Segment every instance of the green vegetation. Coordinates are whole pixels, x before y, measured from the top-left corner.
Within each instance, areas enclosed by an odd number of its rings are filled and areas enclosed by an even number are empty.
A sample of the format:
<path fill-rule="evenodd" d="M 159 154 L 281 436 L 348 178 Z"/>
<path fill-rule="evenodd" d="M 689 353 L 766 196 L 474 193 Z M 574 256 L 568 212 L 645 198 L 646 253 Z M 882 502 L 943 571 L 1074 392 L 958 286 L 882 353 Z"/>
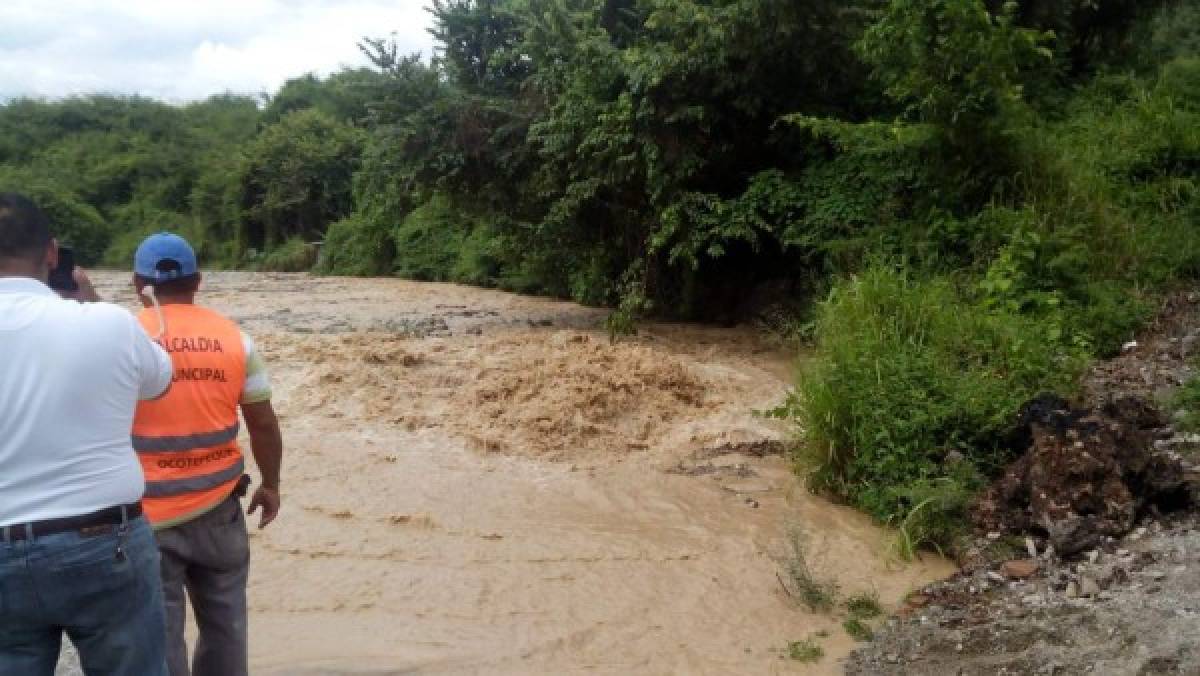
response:
<path fill-rule="evenodd" d="M 787 652 L 789 659 L 804 663 L 815 663 L 824 657 L 824 650 L 812 637 L 799 641 L 793 641 L 788 643 Z"/>
<path fill-rule="evenodd" d="M 929 499 L 917 484 L 948 473 L 943 460 L 947 449 L 960 449 L 974 466 L 995 467 L 1005 458 L 995 444 L 1010 425 L 1011 413 L 1040 390 L 1069 387 L 1081 363 L 1075 351 L 1051 338 L 1044 322 L 1016 313 L 972 304 L 947 277 L 916 279 L 888 265 L 877 263 L 837 287 L 819 309 L 816 331 L 819 355 L 807 365 L 789 402 L 777 414 L 799 418 L 813 441 L 806 448 L 816 484 L 843 495 L 881 519 L 889 519 L 921 494 L 921 503 Z"/>
<path fill-rule="evenodd" d="M 813 612 L 829 612 L 836 604 L 838 590 L 836 583 L 831 580 L 819 578 L 812 571 L 807 560 L 804 538 L 799 530 L 793 529 L 789 534 L 790 553 L 784 563 L 784 569 L 789 584 L 785 585 L 785 589 Z"/>
<path fill-rule="evenodd" d="M 242 208 L 238 231 L 239 250 L 269 251 L 292 238 L 319 239 L 328 224 L 351 212 L 351 182 L 358 163 L 362 143 L 361 132 L 344 124 L 315 108 L 287 113 L 275 123 L 264 128 L 246 147 L 239 167 L 236 188 Z"/>
<path fill-rule="evenodd" d="M 1005 441 L 1019 403 L 1044 389 L 1068 395 L 1087 360 L 1111 353 L 1146 320 L 1161 293 L 1200 274 L 1200 0 L 956 0 L 432 0 L 436 58 L 403 55 L 388 40 L 363 40 L 372 68 L 296 78 L 266 101 L 227 95 L 182 106 L 102 96 L 52 102 L 16 100 L 0 106 L 0 187 L 28 192 L 47 208 L 84 262 L 126 266 L 139 238 L 157 229 L 176 229 L 195 241 L 206 265 L 298 270 L 313 265 L 311 242 L 323 240 L 321 272 L 455 281 L 556 296 L 615 308 L 607 328 L 615 335 L 631 333 L 644 315 L 732 322 L 752 312 L 786 345 L 809 340 L 815 349 L 792 396 L 774 413 L 796 422 L 806 441 L 797 463 L 819 489 L 835 494 L 900 529 L 899 551 L 954 544 L 973 494 L 1019 451 Z"/>
<path fill-rule="evenodd" d="M 901 560 L 912 560 L 921 547 L 931 547 L 943 554 L 950 554 L 944 548 L 955 548 L 962 538 L 969 535 L 967 510 L 975 490 L 981 487 L 982 482 L 977 471 L 967 462 L 947 470 L 948 476 L 914 479 L 895 493 L 906 509 L 902 518 L 893 517 L 891 521 L 896 527 L 896 537 L 893 543 L 893 551 Z M 972 474 L 964 476 L 962 467 Z"/>
<path fill-rule="evenodd" d="M 873 619 L 881 616 L 884 613 L 876 592 L 864 592 L 847 598 L 844 604 L 849 616 L 843 621 L 843 628 L 849 636 L 858 641 L 871 641 L 874 637 L 874 631 L 868 622 Z"/>
<path fill-rule="evenodd" d="M 1192 377 L 1177 390 L 1172 401 L 1173 408 L 1177 415 L 1181 413 L 1182 417 L 1176 420 L 1176 426 L 1182 431 L 1193 433 L 1200 431 L 1200 377 Z"/>
<path fill-rule="evenodd" d="M 178 107 L 136 97 L 93 96 L 53 102 L 18 100 L 0 106 L 0 187 L 29 193 L 52 216 L 61 239 L 75 246 L 81 263 L 129 267 L 136 246 L 146 234 L 161 230 L 179 231 L 191 240 L 206 265 L 221 267 L 265 263 L 297 270 L 304 260 L 288 257 L 298 249 L 293 239 L 310 242 L 322 239 L 329 223 L 351 213 L 351 181 L 361 157 L 364 132 L 315 107 L 274 116 L 272 104 L 264 112 L 253 98 L 224 95 Z M 321 86 L 334 87 L 342 80 L 337 75 Z"/>
<path fill-rule="evenodd" d="M 839 605 L 846 610 L 842 628 L 857 641 L 870 641 L 874 636 L 874 630 L 868 622 L 884 614 L 876 591 L 865 591 L 852 595 L 839 603 L 839 588 L 833 580 L 818 577 L 811 568 L 806 556 L 806 549 L 803 536 L 798 529 L 792 529 L 789 533 L 790 552 L 782 563 L 786 578 L 780 580 L 786 592 L 813 612 L 828 613 Z M 823 653 L 811 636 L 806 640 L 789 644 L 789 654 L 795 659 L 806 661 L 818 659 Z M 818 638 L 825 633 L 817 633 Z M 801 658 L 797 654 L 808 656 Z"/>
<path fill-rule="evenodd" d="M 876 592 L 872 591 L 870 592 L 863 592 L 852 596 L 847 599 L 844 604 L 851 617 L 862 619 L 872 619 L 880 616 L 884 613 Z"/>
<path fill-rule="evenodd" d="M 843 628 L 850 637 L 857 641 L 871 641 L 874 637 L 874 632 L 872 628 L 862 620 L 856 617 L 849 617 L 843 621 Z"/>
<path fill-rule="evenodd" d="M 262 258 L 260 265 L 261 269 L 268 271 L 285 272 L 298 272 L 310 270 L 316 263 L 318 254 L 317 247 L 296 236 L 294 236 Z"/>

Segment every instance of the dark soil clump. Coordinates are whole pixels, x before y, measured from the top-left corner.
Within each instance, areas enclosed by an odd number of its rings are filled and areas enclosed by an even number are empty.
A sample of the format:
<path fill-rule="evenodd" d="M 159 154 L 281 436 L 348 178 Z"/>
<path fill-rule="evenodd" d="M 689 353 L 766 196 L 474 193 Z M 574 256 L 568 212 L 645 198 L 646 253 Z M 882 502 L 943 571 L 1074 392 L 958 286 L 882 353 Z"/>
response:
<path fill-rule="evenodd" d="M 981 533 L 1030 534 L 1045 536 L 1060 554 L 1069 555 L 1097 546 L 1106 537 L 1121 537 L 1132 530 L 1138 516 L 1148 508 L 1171 510 L 1188 506 L 1189 496 L 1180 457 L 1154 448 L 1153 441 L 1167 421 L 1151 403 L 1136 397 L 1125 397 L 1107 402 L 1098 410 L 1071 407 L 1055 395 L 1042 395 L 1023 406 L 1021 420 L 1031 442 L 1028 452 L 1011 465 L 1004 475 L 983 493 L 973 508 L 973 520 Z"/>

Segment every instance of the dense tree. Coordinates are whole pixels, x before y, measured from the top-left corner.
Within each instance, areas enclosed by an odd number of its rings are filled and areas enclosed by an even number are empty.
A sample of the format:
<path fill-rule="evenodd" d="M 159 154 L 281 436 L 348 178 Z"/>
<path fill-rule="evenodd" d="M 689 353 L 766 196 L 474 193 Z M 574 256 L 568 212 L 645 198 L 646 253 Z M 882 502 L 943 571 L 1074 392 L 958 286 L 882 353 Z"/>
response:
<path fill-rule="evenodd" d="M 322 79 L 310 74 L 288 80 L 275 95 L 270 97 L 263 112 L 262 121 L 266 124 L 273 124 L 289 113 L 309 109 L 316 109 L 344 123 L 360 123 L 365 121 L 369 113 L 369 107 L 379 96 L 378 89 L 384 79 L 378 71 L 363 68 L 340 71 Z"/>
<path fill-rule="evenodd" d="M 334 119 L 316 108 L 286 114 L 277 123 L 265 128 L 244 151 L 240 177 L 242 224 L 242 244 L 247 248 L 265 250 L 274 248 L 294 236 L 310 241 L 321 237 L 327 225 L 351 212 L 351 181 L 361 153 L 361 135 L 357 130 Z"/>
<path fill-rule="evenodd" d="M 1080 363 L 1128 340 L 1160 291 L 1200 270 L 1200 3 L 1194 0 L 432 0 L 433 58 L 404 54 L 386 38 L 361 41 L 372 68 L 297 77 L 262 101 L 228 94 L 180 107 L 138 98 L 98 96 L 51 101 L 17 100 L 0 106 L 0 189 L 25 190 L 42 202 L 84 260 L 126 265 L 140 237 L 154 229 L 178 228 L 195 241 L 206 263 L 302 269 L 313 263 L 311 240 L 325 239 L 324 271 L 463 281 L 612 305 L 611 330 L 631 330 L 637 314 L 732 320 L 754 311 L 787 334 L 813 338 L 816 354 L 797 392 L 778 414 L 801 419 L 812 444 L 816 480 L 881 518 L 900 521 L 911 541 L 946 538 L 974 488 L 1008 458 L 1002 437 L 1023 397 L 1047 388 L 1069 388 Z"/>
<path fill-rule="evenodd" d="M 879 249 L 954 266 L 988 260 L 1004 237 L 958 225 L 997 201 L 1017 199 L 1020 184 L 1051 165 L 1032 166 L 1023 131 L 1068 114 L 1067 103 L 1093 75 L 1124 64 L 1152 74 L 1156 65 L 1196 50 L 1187 28 L 1195 3 L 1067 0 L 859 0 L 433 0 L 429 6 L 436 46 L 432 60 L 401 54 L 386 40 L 365 39 L 361 45 L 374 67 L 293 78 L 264 101 L 227 94 L 178 108 L 145 99 L 97 96 L 52 102 L 17 100 L 0 107 L 0 161 L 11 181 L 26 181 L 90 207 L 105 225 L 76 236 L 93 259 L 107 249 L 119 261 L 138 237 L 156 227 L 183 227 L 207 255 L 228 264 L 247 263 L 246 252 L 270 250 L 291 238 L 318 239 L 337 221 L 339 238 L 362 245 L 373 272 L 428 268 L 395 259 L 403 223 L 442 222 L 481 265 L 464 279 L 580 299 L 685 316 L 729 316 L 755 288 L 781 281 L 793 291 L 818 285 L 828 271 L 852 269 Z"/>

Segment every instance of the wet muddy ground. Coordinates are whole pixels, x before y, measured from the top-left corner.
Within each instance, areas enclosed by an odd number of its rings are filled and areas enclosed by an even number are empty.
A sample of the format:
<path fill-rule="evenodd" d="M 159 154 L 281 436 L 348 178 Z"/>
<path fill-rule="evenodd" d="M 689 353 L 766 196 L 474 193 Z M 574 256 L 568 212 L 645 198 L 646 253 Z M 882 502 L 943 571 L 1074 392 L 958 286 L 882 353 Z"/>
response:
<path fill-rule="evenodd" d="M 566 303 L 451 285 L 250 273 L 212 273 L 200 300 L 236 319 L 257 339 L 270 367 L 285 434 L 284 508 L 276 524 L 252 535 L 250 594 L 252 671 L 257 674 L 393 673 L 837 673 L 852 644 L 834 616 L 810 614 L 788 596 L 777 577 L 790 526 L 808 536 L 811 566 L 834 577 L 846 593 L 875 589 L 888 608 L 922 584 L 951 572 L 940 559 L 902 566 L 888 556 L 888 537 L 861 515 L 807 494 L 779 453 L 787 430 L 754 414 L 779 402 L 788 385 L 790 360 L 749 331 L 666 324 L 647 325 L 637 338 L 612 345 L 600 327 L 605 313 Z M 825 630 L 825 658 L 813 666 L 783 658 L 787 643 Z M 132 302 L 124 273 L 98 273 L 98 288 L 109 299 Z"/>

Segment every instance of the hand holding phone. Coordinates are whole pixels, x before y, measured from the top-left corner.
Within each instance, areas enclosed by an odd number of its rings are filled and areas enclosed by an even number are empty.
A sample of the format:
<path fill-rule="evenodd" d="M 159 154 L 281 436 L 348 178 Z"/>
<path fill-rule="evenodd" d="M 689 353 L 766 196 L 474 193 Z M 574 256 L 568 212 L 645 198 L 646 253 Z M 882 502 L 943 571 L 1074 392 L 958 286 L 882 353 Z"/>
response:
<path fill-rule="evenodd" d="M 65 299 L 82 302 L 97 302 L 101 300 L 86 272 L 75 264 L 74 254 L 72 248 L 59 246 L 59 263 L 51 272 L 47 284 Z"/>
<path fill-rule="evenodd" d="M 75 278 L 74 274 L 76 266 L 73 249 L 62 245 L 58 249 L 58 265 L 49 274 L 48 287 L 60 292 L 79 292 L 80 287 Z"/>

